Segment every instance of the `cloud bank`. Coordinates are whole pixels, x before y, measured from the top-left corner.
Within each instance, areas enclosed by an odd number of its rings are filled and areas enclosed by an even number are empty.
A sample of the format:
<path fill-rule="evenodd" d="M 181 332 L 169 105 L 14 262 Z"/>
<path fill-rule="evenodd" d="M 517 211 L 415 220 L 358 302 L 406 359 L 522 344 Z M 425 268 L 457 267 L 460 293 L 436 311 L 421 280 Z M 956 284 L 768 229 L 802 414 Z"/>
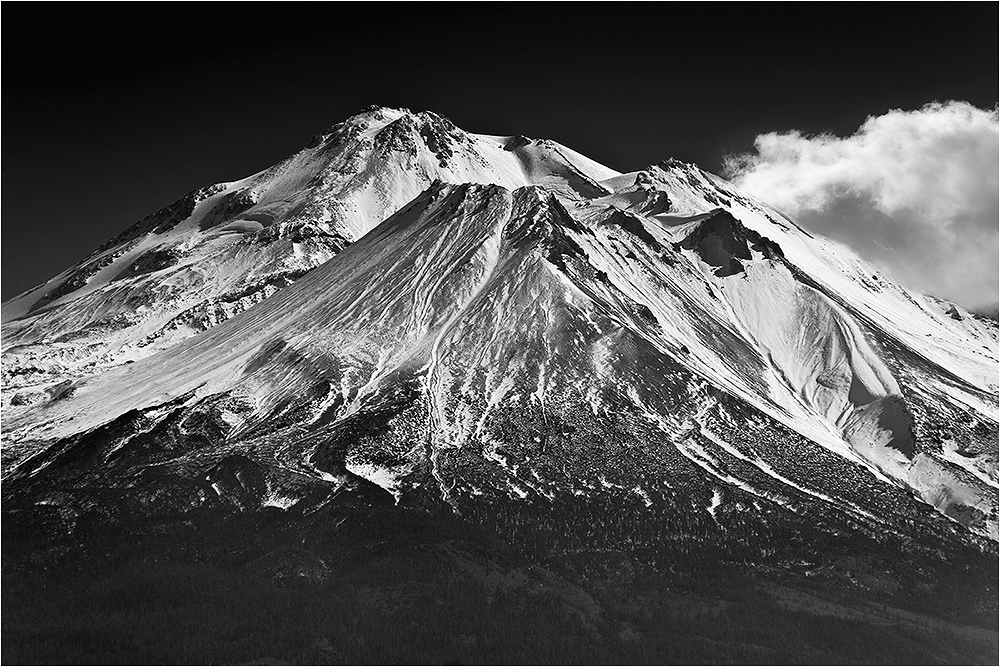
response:
<path fill-rule="evenodd" d="M 907 286 L 977 309 L 991 306 L 998 302 L 998 228 L 1000 221 L 1000 128 L 997 109 L 983 110 L 964 102 L 931 103 L 915 111 L 892 110 L 883 115 L 869 117 L 853 135 L 845 138 L 829 135 L 808 136 L 796 130 L 757 135 L 754 152 L 726 158 L 725 173 L 738 187 L 782 210 L 810 229 L 846 243 Z"/>

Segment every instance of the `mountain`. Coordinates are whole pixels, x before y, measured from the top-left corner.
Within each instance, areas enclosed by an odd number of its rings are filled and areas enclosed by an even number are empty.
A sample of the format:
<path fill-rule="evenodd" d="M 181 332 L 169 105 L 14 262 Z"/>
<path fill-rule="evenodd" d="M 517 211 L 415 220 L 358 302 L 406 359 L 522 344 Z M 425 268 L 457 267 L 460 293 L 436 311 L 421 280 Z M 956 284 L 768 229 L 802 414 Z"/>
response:
<path fill-rule="evenodd" d="M 521 599 L 537 584 L 592 645 L 607 651 L 608 631 L 648 650 L 653 631 L 625 612 L 642 596 L 618 580 L 609 553 L 654 577 L 657 605 L 678 591 L 677 572 L 725 572 L 737 590 L 763 591 L 776 615 L 800 613 L 807 595 L 824 598 L 830 614 L 872 632 L 874 603 L 902 609 L 890 625 L 904 635 L 925 624 L 949 636 L 948 649 L 922 647 L 938 660 L 995 652 L 995 640 L 978 633 L 996 615 L 998 358 L 996 322 L 898 285 L 845 247 L 810 233 L 779 212 L 696 166 L 669 160 L 637 172 L 619 173 L 552 141 L 470 134 L 433 113 L 375 108 L 336 126 L 275 167 L 245 179 L 204 188 L 139 222 L 71 269 L 4 304 L 4 520 L 17 537 L 17 573 L 107 550 L 110 535 L 143 535 L 133 547 L 145 562 L 177 561 L 180 544 L 198 543 L 196 563 L 219 561 L 285 580 L 341 581 L 375 547 L 428 522 L 448 522 L 449 539 L 432 540 L 436 562 L 496 594 L 496 567 Z M 728 639 L 723 656 L 747 650 L 765 660 L 782 656 L 777 644 L 751 650 Z M 255 548 L 226 532 L 237 522 L 252 522 Z M 202 525 L 225 536 L 204 545 L 189 534 Z M 682 607 L 710 599 L 703 585 Z M 828 645 L 815 659 L 846 656 Z"/>
<path fill-rule="evenodd" d="M 269 169 L 239 181 L 209 185 L 152 214 L 103 245 L 71 269 L 3 304 L 5 387 L 23 389 L 16 400 L 27 403 L 44 397 L 37 389 L 147 356 L 208 328 L 256 304 L 335 255 L 406 204 L 436 180 L 457 183 L 497 183 L 510 189 L 537 183 L 556 189 L 587 189 L 592 180 L 618 174 L 548 140 L 511 146 L 520 139 L 467 134 L 434 113 L 413 114 L 393 109 L 372 109 L 337 125 L 313 139 L 310 146 Z"/>

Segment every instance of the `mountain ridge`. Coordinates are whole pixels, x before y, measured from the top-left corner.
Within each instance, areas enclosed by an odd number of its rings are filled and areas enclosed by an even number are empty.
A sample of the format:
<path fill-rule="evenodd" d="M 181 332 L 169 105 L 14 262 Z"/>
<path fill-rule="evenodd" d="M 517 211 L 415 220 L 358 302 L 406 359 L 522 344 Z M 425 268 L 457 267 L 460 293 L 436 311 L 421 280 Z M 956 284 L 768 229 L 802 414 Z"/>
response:
<path fill-rule="evenodd" d="M 416 346 L 429 346 L 424 393 L 453 392 L 434 377 L 439 347 L 451 325 L 464 323 L 468 310 L 493 278 L 507 226 L 489 222 L 507 214 L 520 225 L 507 240 L 512 247 L 534 242 L 543 249 L 536 281 L 556 280 L 554 290 L 566 290 L 602 314 L 612 313 L 612 320 L 717 387 L 755 406 L 882 479 L 911 486 L 928 501 L 957 516 L 972 511 L 972 521 L 996 539 L 996 509 L 978 483 L 961 481 L 968 475 L 995 486 L 995 455 L 973 456 L 975 463 L 917 452 L 910 413 L 892 373 L 867 339 L 888 336 L 937 369 L 935 381 L 952 378 L 945 391 L 960 391 L 981 418 L 990 419 L 990 386 L 963 378 L 988 345 L 973 350 L 959 348 L 969 325 L 961 328 L 879 274 L 851 254 L 841 259 L 836 245 L 819 239 L 698 168 L 671 159 L 634 174 L 622 174 L 592 163 L 553 142 L 466 134 L 435 114 L 377 109 L 337 124 L 310 144 L 321 153 L 334 152 L 349 163 L 367 150 L 402 167 L 374 172 L 394 184 L 407 169 L 420 171 L 430 155 L 445 169 L 468 150 L 468 143 L 492 146 L 493 152 L 470 153 L 482 164 L 515 154 L 492 180 L 508 180 L 508 184 L 448 186 L 439 178 L 400 208 L 370 193 L 371 165 L 345 173 L 321 166 L 319 174 L 333 174 L 333 180 L 293 171 L 289 165 L 313 159 L 302 152 L 250 178 L 205 190 L 226 196 L 199 215 L 193 206 L 189 214 L 200 234 L 217 227 L 237 227 L 242 216 L 277 196 L 314 206 L 327 206 L 330 183 L 346 181 L 367 205 L 396 207 L 393 215 L 367 233 L 341 225 L 339 239 L 356 233 L 367 251 L 396 234 L 410 235 L 426 255 L 412 257 L 405 269 L 422 281 L 420 265 L 438 254 L 444 240 L 420 233 L 435 225 L 443 225 L 437 234 L 468 234 L 464 221 L 483 231 L 473 233 L 466 246 L 448 248 L 436 270 L 442 273 L 421 302 L 407 300 L 408 282 L 390 286 L 407 315 L 400 339 L 387 326 L 360 364 L 382 369 L 384 351 L 427 335 L 442 321 L 439 337 Z M 358 252 L 346 243 L 335 253 L 346 274 L 318 267 L 268 299 L 271 314 L 261 320 L 234 310 L 233 325 L 208 328 L 193 348 L 182 340 L 170 341 L 155 364 L 110 370 L 105 381 L 110 388 L 142 376 L 148 388 L 120 403 L 109 403 L 100 378 L 68 380 L 57 374 L 57 398 L 13 417 L 14 439 L 61 438 L 95 427 L 134 408 L 147 409 L 193 391 L 200 396 L 230 390 L 244 381 L 235 370 L 219 365 L 212 343 L 244 322 L 253 329 L 287 330 L 293 320 L 282 308 L 305 313 L 310 307 L 288 305 L 295 296 L 310 302 L 336 304 L 344 300 L 318 285 L 316 295 L 306 291 L 333 271 L 330 281 L 349 280 L 372 270 L 372 262 L 348 263 Z M 895 300 L 896 311 L 940 333 L 940 322 L 950 323 L 952 350 L 914 345 L 915 334 L 899 338 L 897 328 L 889 327 L 879 295 L 886 289 Z M 268 362 L 259 355 L 276 344 L 295 350 L 293 341 L 254 334 L 241 344 L 241 358 L 256 355 L 257 375 Z M 543 405 L 545 367 L 560 355 L 542 335 L 539 365 L 536 391 L 526 393 Z M 335 317 L 336 308 L 320 308 L 297 338 L 309 341 Z M 166 379 L 159 367 L 190 368 L 181 386 L 163 391 Z M 363 321 L 381 307 L 368 302 L 375 296 L 354 294 L 365 305 L 353 316 Z M 141 222 L 125 238 L 158 235 L 160 228 Z M 545 321 L 559 308 L 551 292 L 549 310 L 537 311 L 536 320 Z M 438 428 L 447 431 L 446 409 L 433 408 Z M 378 384 L 377 374 L 357 377 L 362 389 Z M 823 251 L 825 261 L 801 267 L 803 257 L 815 257 Z M 300 183 L 308 183 L 307 194 L 286 198 Z M 195 353 L 177 357 L 202 345 L 214 360 Z M 654 414 L 640 396 L 633 401 L 640 411 Z M 799 328 L 819 316 L 814 334 Z M 775 309 L 759 299 L 760 290 L 768 292 Z M 23 461 L 17 456 L 4 462 L 7 470 Z M 397 192 L 382 180 L 379 192 Z M 599 327 L 582 337 L 603 336 Z M 344 419 L 360 408 L 354 406 L 339 416 Z M 422 323 L 413 310 L 433 319 Z M 226 364 L 242 364 L 229 353 Z M 342 334 L 338 346 L 352 346 Z M 384 368 L 391 376 L 403 366 Z M 464 273 L 478 277 L 468 285 Z M 580 357 L 577 369 L 591 363 Z M 43 427 L 31 423 L 41 414 Z M 108 284 L 129 278 L 127 272 Z M 482 425 L 490 409 L 477 419 Z M 485 395 L 498 390 L 484 386 Z"/>
<path fill-rule="evenodd" d="M 326 130 L 298 154 L 244 179 L 204 188 L 143 220 L 40 288 L 3 303 L 2 473 L 4 647 L 21 662 L 239 662 L 686 663 L 995 662 L 997 531 L 997 327 L 946 302 L 909 292 L 843 246 L 813 234 L 714 175 L 674 159 L 622 174 L 551 141 L 466 133 L 436 114 L 375 108 Z"/>

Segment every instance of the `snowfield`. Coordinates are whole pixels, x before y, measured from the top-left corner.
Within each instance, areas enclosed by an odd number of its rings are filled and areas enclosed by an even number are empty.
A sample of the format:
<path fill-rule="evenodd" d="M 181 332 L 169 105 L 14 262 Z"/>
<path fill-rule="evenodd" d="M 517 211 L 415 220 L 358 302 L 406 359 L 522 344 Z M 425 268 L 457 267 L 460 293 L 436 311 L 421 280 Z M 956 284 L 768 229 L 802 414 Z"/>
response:
<path fill-rule="evenodd" d="M 435 114 L 379 108 L 351 118 L 316 138 L 311 146 L 262 173 L 204 189 L 142 221 L 60 276 L 3 304 L 4 477 L 29 478 L 60 462 L 64 444 L 131 418 L 225 402 L 224 431 L 215 445 L 271 457 L 284 471 L 333 484 L 360 477 L 401 498 L 425 464 L 442 497 L 453 504 L 490 486 L 510 497 L 582 492 L 555 455 L 583 431 L 625 413 L 655 432 L 665 457 L 679 457 L 708 476 L 710 493 L 701 505 L 717 520 L 736 491 L 795 511 L 802 499 L 833 507 L 858 520 L 881 524 L 896 509 L 870 506 L 862 495 L 779 446 L 756 446 L 794 434 L 873 488 L 902 489 L 977 533 L 997 540 L 998 326 L 948 303 L 904 289 L 843 246 L 813 234 L 714 175 L 673 160 L 623 175 L 552 141 L 468 134 Z M 294 421 L 295 433 L 345 427 L 384 416 L 385 424 L 352 440 L 337 469 L 323 446 L 279 430 Z M 653 503 L 642 481 L 601 479 L 600 487 Z M 512 436 L 511 415 L 536 429 L 527 443 Z M 272 489 L 270 504 L 283 508 L 295 503 L 290 490 Z M 94 465 L 115 460 L 109 450 Z"/>

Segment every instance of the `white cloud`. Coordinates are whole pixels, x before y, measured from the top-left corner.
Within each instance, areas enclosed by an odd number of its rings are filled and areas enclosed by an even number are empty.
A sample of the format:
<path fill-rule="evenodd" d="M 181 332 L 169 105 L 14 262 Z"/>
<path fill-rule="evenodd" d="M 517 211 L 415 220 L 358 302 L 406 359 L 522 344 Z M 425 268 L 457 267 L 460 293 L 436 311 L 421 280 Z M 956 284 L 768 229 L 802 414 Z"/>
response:
<path fill-rule="evenodd" d="M 934 294 L 976 309 L 998 301 L 998 228 L 1000 224 L 1000 134 L 997 109 L 983 110 L 964 102 L 931 103 L 916 111 L 893 110 L 883 115 L 869 117 L 851 137 L 842 138 L 830 135 L 808 136 L 796 131 L 758 135 L 753 153 L 727 158 L 726 175 L 742 189 L 787 213 L 807 227 L 848 244 L 909 287 Z"/>

